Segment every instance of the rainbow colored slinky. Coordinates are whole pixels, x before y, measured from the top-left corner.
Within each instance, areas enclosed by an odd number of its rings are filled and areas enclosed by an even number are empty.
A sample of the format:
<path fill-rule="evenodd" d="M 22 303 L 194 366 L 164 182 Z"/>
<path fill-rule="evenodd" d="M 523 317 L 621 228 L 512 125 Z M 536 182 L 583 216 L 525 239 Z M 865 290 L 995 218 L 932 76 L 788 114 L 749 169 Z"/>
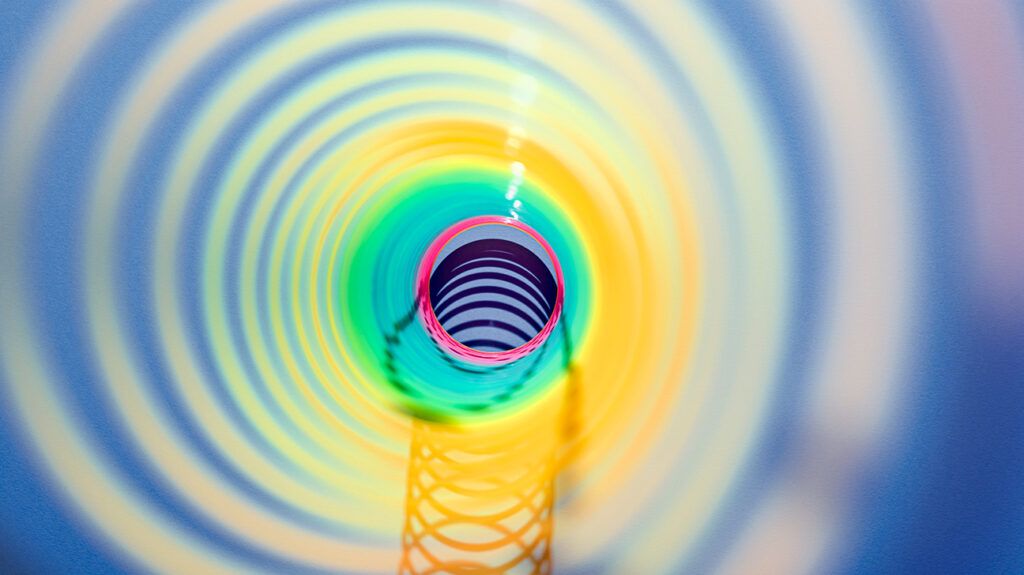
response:
<path fill-rule="evenodd" d="M 974 332 L 1021 311 L 1024 210 L 1010 201 L 1024 180 L 1024 24 L 1017 2 L 991 0 L 961 11 L 951 2 L 920 2 L 316 1 L 256 0 L 140 4 L 120 1 L 14 5 L 0 53 L 0 456 L 0 485 L 20 486 L 0 507 L 1 540 L 11 531 L 12 560 L 49 572 L 274 573 L 411 573 L 413 547 L 445 530 L 415 523 L 436 480 L 461 490 L 488 483 L 492 501 L 522 487 L 514 506 L 541 527 L 501 539 L 510 545 L 538 539 L 519 558 L 557 574 L 900 572 L 933 546 L 894 548 L 944 506 L 927 491 L 945 456 L 966 458 L 953 444 L 942 452 L 936 402 L 954 402 Z M 480 222 L 506 224 L 531 236 L 552 255 L 559 297 L 537 338 L 509 351 L 482 353 L 449 338 L 426 300 L 431 265 L 451 237 Z M 452 480 L 455 452 L 492 458 Z M 1010 336 L 976 350 L 992 381 L 1010 379 L 985 357 Z M 1015 477 L 1009 464 L 992 470 L 993 490 Z M 522 485 L 494 477 L 527 467 Z"/>

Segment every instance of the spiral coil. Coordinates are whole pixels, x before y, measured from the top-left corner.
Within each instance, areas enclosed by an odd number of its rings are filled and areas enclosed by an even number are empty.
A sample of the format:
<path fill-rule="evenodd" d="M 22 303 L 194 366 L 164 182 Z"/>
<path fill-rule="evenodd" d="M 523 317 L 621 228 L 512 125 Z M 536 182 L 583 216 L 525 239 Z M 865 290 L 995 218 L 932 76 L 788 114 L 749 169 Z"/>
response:
<path fill-rule="evenodd" d="M 1019 238 L 1006 202 L 1023 178 L 1018 158 L 1024 92 L 1016 2 L 992 0 L 963 11 L 950 2 L 503 2 L 226 0 L 213 2 L 8 2 L 0 59 L 0 385 L 0 513 L 19 538 L 0 552 L 46 572 L 380 574 L 427 569 L 486 570 L 493 564 L 434 542 L 436 517 L 409 526 L 410 548 L 398 545 L 406 510 L 425 514 L 427 473 L 470 473 L 442 457 L 492 440 L 491 459 L 534 463 L 521 485 L 549 491 L 558 515 L 557 569 L 577 573 L 832 572 L 837 553 L 891 553 L 910 514 L 888 503 L 962 490 L 913 490 L 927 438 L 913 423 L 926 418 L 935 430 L 965 428 L 934 403 L 953 393 L 958 356 L 986 344 L 960 325 L 959 297 L 979 296 L 964 309 L 997 310 L 1005 297 L 1017 301 Z M 430 300 L 413 284 L 431 242 L 455 223 L 493 215 L 526 225 L 547 241 L 564 268 L 561 314 L 526 311 L 548 334 L 506 307 L 486 312 L 540 344 L 504 328 L 482 335 L 466 299 L 454 301 L 424 326 Z M 540 409 L 554 411 L 564 389 L 572 416 L 534 419 Z M 1006 433 L 984 443 L 994 458 L 1012 444 Z M 518 451 L 518 426 L 533 428 L 533 450 Z M 503 345 L 451 351 L 494 334 Z M 407 470 L 410 433 L 424 451 Z M 472 505 L 497 501 L 491 482 Z M 559 350 L 570 338 L 576 347 L 569 367 Z M 471 438 L 446 437 L 457 422 Z M 110 562 L 91 570 L 81 557 Z M 509 467 L 494 480 L 517 481 Z M 420 547 L 438 552 L 427 566 Z"/>
<path fill-rule="evenodd" d="M 555 492 L 557 434 L 554 422 L 549 420 L 551 443 L 537 446 L 535 434 L 512 438 L 493 436 L 486 431 L 419 421 L 415 423 L 411 444 L 406 509 L 399 575 L 506 573 L 520 575 L 541 575 L 552 573 L 551 545 Z"/>

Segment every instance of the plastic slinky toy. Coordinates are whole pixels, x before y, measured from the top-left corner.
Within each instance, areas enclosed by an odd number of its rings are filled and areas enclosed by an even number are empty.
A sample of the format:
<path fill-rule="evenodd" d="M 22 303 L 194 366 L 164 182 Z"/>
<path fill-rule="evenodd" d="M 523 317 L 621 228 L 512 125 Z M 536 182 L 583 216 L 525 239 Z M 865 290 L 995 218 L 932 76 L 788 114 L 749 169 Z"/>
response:
<path fill-rule="evenodd" d="M 1017 0 L 709 1 L 541 0 L 231 0 L 171 2 L 5 0 L 0 6 L 0 574 L 261 574 L 537 575 L 1024 574 L 1024 4 Z"/>

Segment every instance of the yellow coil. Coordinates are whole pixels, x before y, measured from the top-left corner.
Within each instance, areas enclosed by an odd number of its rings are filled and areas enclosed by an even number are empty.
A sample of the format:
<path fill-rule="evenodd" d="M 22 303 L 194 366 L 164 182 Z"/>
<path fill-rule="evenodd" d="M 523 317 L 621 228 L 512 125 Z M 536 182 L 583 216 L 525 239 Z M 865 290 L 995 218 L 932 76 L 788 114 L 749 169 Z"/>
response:
<path fill-rule="evenodd" d="M 449 574 L 454 575 L 506 574 L 519 575 L 542 575 L 552 573 L 551 545 L 557 460 L 556 448 L 562 438 L 552 417 L 541 417 L 534 425 L 521 425 L 519 434 L 504 425 L 499 429 L 484 429 L 415 421 L 411 443 L 405 519 L 402 544 L 403 554 L 399 569 L 399 575 Z"/>

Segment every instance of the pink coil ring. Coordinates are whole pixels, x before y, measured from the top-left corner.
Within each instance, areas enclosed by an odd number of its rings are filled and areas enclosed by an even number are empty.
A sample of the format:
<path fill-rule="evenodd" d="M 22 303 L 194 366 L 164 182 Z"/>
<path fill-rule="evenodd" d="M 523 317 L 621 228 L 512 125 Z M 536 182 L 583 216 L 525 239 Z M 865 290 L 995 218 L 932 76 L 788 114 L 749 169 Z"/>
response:
<path fill-rule="evenodd" d="M 477 364 L 491 365 L 507 363 L 523 358 L 538 348 L 550 336 L 561 314 L 564 298 L 564 281 L 559 261 L 549 243 L 538 233 L 530 227 L 516 219 L 500 216 L 478 216 L 458 222 L 441 233 L 431 244 L 425 253 L 418 270 L 415 286 L 417 306 L 421 320 L 427 332 L 443 350 L 456 357 Z M 437 258 L 453 238 L 475 227 L 496 224 L 508 226 L 528 235 L 541 246 L 550 260 L 554 273 L 557 288 L 551 312 L 541 330 L 525 343 L 512 349 L 497 351 L 486 351 L 470 347 L 457 340 L 444 329 L 436 315 L 430 292 L 430 279 Z"/>

